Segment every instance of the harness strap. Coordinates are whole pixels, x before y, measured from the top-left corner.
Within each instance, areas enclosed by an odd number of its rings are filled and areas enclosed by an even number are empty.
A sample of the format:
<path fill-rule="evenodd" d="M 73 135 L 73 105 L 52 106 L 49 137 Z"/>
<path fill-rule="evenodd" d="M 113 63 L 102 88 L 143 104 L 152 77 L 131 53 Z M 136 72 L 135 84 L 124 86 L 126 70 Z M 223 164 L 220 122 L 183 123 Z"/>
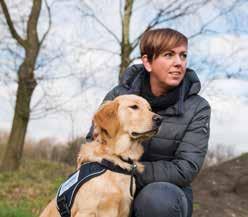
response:
<path fill-rule="evenodd" d="M 59 212 L 61 217 L 70 217 L 71 215 L 70 208 L 68 207 L 68 203 L 66 199 L 65 195 L 63 195 L 59 198 L 57 198 L 57 204 L 59 208 Z"/>
<path fill-rule="evenodd" d="M 134 205 L 134 200 L 133 196 L 134 198 L 133 191 L 133 185 L 134 177 L 137 167 L 137 165 L 133 163 L 132 164 L 131 176 L 130 179 L 131 179 L 130 182 L 130 195 L 131 195 L 133 199 L 132 199 L 129 213 L 129 217 L 132 217 Z"/>

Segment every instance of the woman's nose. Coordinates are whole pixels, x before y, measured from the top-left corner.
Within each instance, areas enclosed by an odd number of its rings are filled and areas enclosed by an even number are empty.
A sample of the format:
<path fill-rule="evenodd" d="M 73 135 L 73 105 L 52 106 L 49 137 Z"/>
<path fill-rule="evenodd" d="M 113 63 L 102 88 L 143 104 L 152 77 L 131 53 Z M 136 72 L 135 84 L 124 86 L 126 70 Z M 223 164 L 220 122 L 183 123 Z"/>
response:
<path fill-rule="evenodd" d="M 174 58 L 174 64 L 177 65 L 181 65 L 182 64 L 182 60 L 180 56 L 179 55 L 175 55 Z"/>

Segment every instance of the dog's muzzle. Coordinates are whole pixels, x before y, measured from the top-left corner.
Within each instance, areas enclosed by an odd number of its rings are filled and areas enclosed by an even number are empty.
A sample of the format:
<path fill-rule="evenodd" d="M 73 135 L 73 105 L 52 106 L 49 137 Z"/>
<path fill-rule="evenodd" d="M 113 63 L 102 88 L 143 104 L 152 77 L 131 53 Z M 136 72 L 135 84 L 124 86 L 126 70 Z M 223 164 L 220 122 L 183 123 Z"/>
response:
<path fill-rule="evenodd" d="M 158 131 L 161 124 L 163 120 L 163 118 L 159 115 L 155 114 L 152 118 L 153 125 L 152 123 L 152 129 L 148 131 L 142 132 L 132 132 L 131 135 L 133 139 L 138 138 L 146 136 L 150 136 L 156 134 Z"/>
<path fill-rule="evenodd" d="M 158 128 L 161 124 L 163 120 L 163 119 L 160 115 L 156 114 L 152 117 L 153 124 L 153 128 Z"/>

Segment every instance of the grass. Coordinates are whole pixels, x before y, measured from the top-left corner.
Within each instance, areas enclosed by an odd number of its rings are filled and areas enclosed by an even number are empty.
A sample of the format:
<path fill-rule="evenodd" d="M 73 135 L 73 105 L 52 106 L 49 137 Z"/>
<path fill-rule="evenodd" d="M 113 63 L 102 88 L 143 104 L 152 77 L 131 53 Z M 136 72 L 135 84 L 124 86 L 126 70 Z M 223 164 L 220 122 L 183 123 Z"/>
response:
<path fill-rule="evenodd" d="M 248 159 L 248 153 L 244 153 L 239 157 L 242 159 Z"/>
<path fill-rule="evenodd" d="M 27 209 L 25 208 L 9 206 L 8 204 L 4 203 L 0 203 L 0 216 L 3 217 L 31 217 L 33 216 L 32 212 L 31 212 Z"/>
<path fill-rule="evenodd" d="M 193 205 L 193 209 L 196 210 L 196 209 L 200 209 L 200 203 L 198 202 L 194 202 Z"/>
<path fill-rule="evenodd" d="M 66 177 L 72 172 L 73 172 L 74 168 L 68 166 L 63 164 L 53 163 L 46 161 L 41 161 L 29 160 L 25 160 L 24 159 L 20 168 L 17 172 L 12 173 L 10 172 L 0 173 L 0 217 L 31 217 L 39 216 L 40 212 L 49 201 L 54 197 L 59 186 Z"/>

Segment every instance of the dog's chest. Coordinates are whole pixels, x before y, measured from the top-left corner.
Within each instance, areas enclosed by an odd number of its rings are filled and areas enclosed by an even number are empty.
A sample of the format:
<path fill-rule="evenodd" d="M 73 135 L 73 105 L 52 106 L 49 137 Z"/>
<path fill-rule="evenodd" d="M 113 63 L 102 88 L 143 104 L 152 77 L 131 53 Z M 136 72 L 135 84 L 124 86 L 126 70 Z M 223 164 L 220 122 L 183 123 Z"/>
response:
<path fill-rule="evenodd" d="M 123 195 L 120 197 L 126 197 L 131 198 L 130 189 L 130 179 L 131 181 L 130 175 L 120 174 L 115 172 L 109 171 L 107 171 L 107 172 L 96 178 L 100 180 L 102 177 L 103 184 L 104 182 L 106 187 L 107 185 L 107 189 L 110 193 L 115 191 L 121 192 L 119 193 Z M 135 192 L 135 182 L 133 182 L 133 188 Z"/>
<path fill-rule="evenodd" d="M 119 209 L 119 207 L 125 206 L 120 209 L 125 209 L 129 208 L 131 204 L 132 198 L 130 194 L 130 175 L 119 174 L 108 170 L 103 174 L 99 176 L 92 179 L 83 185 L 79 190 L 74 202 L 72 209 L 72 213 L 81 212 L 79 213 L 84 213 L 88 210 L 94 210 L 93 212 L 98 214 L 98 216 L 102 216 L 100 214 L 102 211 L 102 207 L 110 209 Z M 135 191 L 135 183 L 133 188 Z M 115 206 L 118 204 L 116 208 Z"/>

